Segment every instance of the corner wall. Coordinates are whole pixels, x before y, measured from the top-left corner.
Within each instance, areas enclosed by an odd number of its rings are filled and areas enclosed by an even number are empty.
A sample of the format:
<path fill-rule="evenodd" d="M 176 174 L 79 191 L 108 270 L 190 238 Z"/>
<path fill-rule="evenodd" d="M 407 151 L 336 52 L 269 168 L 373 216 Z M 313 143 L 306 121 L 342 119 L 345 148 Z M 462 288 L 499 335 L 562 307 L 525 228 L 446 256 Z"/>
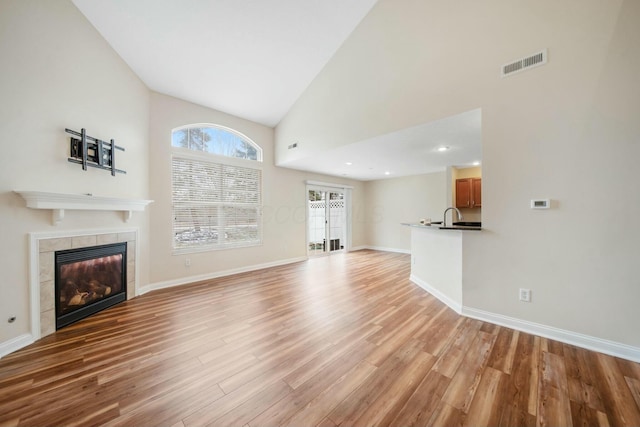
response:
<path fill-rule="evenodd" d="M 435 173 L 365 182 L 367 222 L 367 246 L 376 249 L 409 253 L 411 249 L 411 232 L 409 227 L 400 225 L 404 223 L 416 223 L 423 218 L 441 222 L 443 213 L 446 207 L 446 172 Z"/>
<path fill-rule="evenodd" d="M 78 194 L 91 193 L 97 196 L 148 199 L 148 90 L 69 0 L 3 0 L 0 4 L 0 131 L 0 233 L 2 240 L 0 247 L 0 355 L 12 350 L 12 343 L 28 343 L 30 327 L 29 314 L 29 233 L 92 229 L 108 230 L 123 226 L 122 214 L 117 212 L 69 211 L 60 225 L 52 226 L 50 210 L 26 209 L 24 200 L 13 190 L 26 190 Z M 118 168 L 126 170 L 128 174 L 112 177 L 108 171 L 93 169 L 83 171 L 81 166 L 67 161 L 69 154 L 69 136 L 64 128 L 79 130 L 83 126 L 90 135 L 105 139 L 113 139 L 127 150 L 118 157 Z M 141 239 L 140 279 L 145 284 L 148 280 L 147 234 L 148 213 L 136 212 L 127 227 L 139 228 Z M 16 317 L 15 323 L 6 322 L 11 315 Z"/>
<path fill-rule="evenodd" d="M 364 186 L 361 182 L 276 167 L 274 163 L 273 129 L 259 124 L 168 96 L 152 92 L 150 116 L 150 156 L 151 198 L 155 200 L 151 208 L 151 285 L 150 289 L 184 283 L 250 269 L 306 259 L 306 180 L 329 182 L 353 186 L 353 218 L 352 243 L 354 247 L 363 246 L 365 224 L 362 218 L 364 202 Z M 208 123 L 222 125 L 243 133 L 263 149 L 263 244 L 259 246 L 174 255 L 172 253 L 171 172 L 171 130 L 177 127 L 195 123 Z M 184 265 L 187 257 L 190 261 L 190 266 Z"/>

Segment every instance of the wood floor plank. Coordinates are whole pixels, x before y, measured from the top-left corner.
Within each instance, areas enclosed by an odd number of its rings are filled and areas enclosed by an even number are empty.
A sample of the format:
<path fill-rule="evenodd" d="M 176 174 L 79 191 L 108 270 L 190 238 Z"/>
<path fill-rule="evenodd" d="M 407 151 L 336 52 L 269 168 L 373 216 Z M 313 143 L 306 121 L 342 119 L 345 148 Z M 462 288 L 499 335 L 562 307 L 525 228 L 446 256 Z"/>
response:
<path fill-rule="evenodd" d="M 395 351 L 403 345 L 412 334 L 415 329 L 424 321 L 424 316 L 419 313 L 414 313 L 404 322 L 399 325 L 384 327 L 377 333 L 377 337 L 374 337 L 377 347 L 376 351 L 369 355 L 367 359 L 371 363 L 377 366 L 381 366 Z M 380 335 L 382 331 L 384 335 Z"/>
<path fill-rule="evenodd" d="M 258 395 L 268 388 L 279 382 L 282 382 L 283 372 L 288 372 L 281 364 L 271 369 L 267 370 L 257 377 L 228 393 L 216 400 L 192 413 L 187 415 L 182 421 L 186 427 L 207 425 L 212 423 L 219 418 L 224 416 L 235 409 L 240 407 L 247 401 Z"/>
<path fill-rule="evenodd" d="M 385 393 L 381 395 L 374 401 L 366 409 L 351 425 L 383 426 L 391 425 L 390 423 L 408 399 L 422 382 L 435 362 L 435 357 L 420 350 L 409 362 L 404 370 L 398 374 L 394 381 L 390 384 Z"/>
<path fill-rule="evenodd" d="M 316 357 L 319 353 L 332 346 L 329 341 L 322 341 L 314 342 L 310 339 L 304 339 L 294 346 L 283 349 L 282 354 L 274 354 L 270 357 L 258 361 L 249 367 L 224 380 L 219 384 L 226 394 L 232 391 L 260 376 L 268 368 L 275 365 L 284 377 L 290 374 Z"/>
<path fill-rule="evenodd" d="M 478 339 L 478 332 L 481 326 L 481 322 L 468 319 L 464 319 L 459 322 L 458 328 L 454 330 L 450 330 L 450 335 L 446 346 L 440 353 L 440 357 L 432 369 L 452 379 L 459 366 L 462 362 L 470 346 L 474 345 L 474 341 Z"/>
<path fill-rule="evenodd" d="M 377 367 L 364 360 L 344 375 L 310 401 L 290 418 L 280 425 L 292 427 L 318 425 L 329 420 L 326 417 L 340 402 L 362 385 L 365 380 L 377 370 Z"/>
<path fill-rule="evenodd" d="M 292 392 L 292 388 L 283 381 L 278 381 L 259 392 L 253 395 L 248 399 L 225 414 L 209 423 L 208 426 L 232 426 L 249 425 L 248 422 L 257 416 L 282 400 Z"/>
<path fill-rule="evenodd" d="M 364 414 L 367 410 L 394 382 L 398 375 L 403 372 L 407 365 L 412 360 L 421 352 L 422 343 L 416 340 L 410 340 L 394 352 L 378 369 L 375 375 L 370 377 L 356 390 L 344 400 L 329 414 L 329 418 L 337 424 L 353 425 L 354 421 Z"/>
<path fill-rule="evenodd" d="M 571 416 L 573 424 L 583 426 L 596 426 L 600 424 L 598 417 L 598 411 L 588 406 L 582 402 L 570 401 L 571 412 Z"/>
<path fill-rule="evenodd" d="M 318 258 L 151 292 L 84 319 L 0 359 L 0 426 L 76 425 L 81 426 L 164 425 L 178 427 L 217 425 L 259 426 L 434 425 L 558 426 L 563 425 L 640 426 L 640 364 L 461 316 L 410 281 L 410 255 L 366 250 Z"/>
<path fill-rule="evenodd" d="M 488 366 L 501 371 L 507 374 L 511 373 L 519 337 L 519 331 L 503 328 L 498 329 L 497 337 L 488 363 Z"/>
<path fill-rule="evenodd" d="M 351 336 L 349 341 L 342 345 L 333 345 L 324 350 L 316 357 L 304 365 L 292 372 L 284 378 L 285 382 L 295 389 L 299 387 L 307 381 L 330 366 L 337 359 L 341 360 L 344 354 L 358 352 L 359 349 L 363 348 L 367 350 L 365 354 L 368 354 L 375 346 L 365 339 L 372 333 L 381 328 L 377 325 L 368 325 L 359 335 L 359 339 Z"/>
<path fill-rule="evenodd" d="M 320 394 L 365 359 L 365 357 L 376 347 L 372 344 L 367 342 L 361 342 L 350 351 L 342 354 L 341 357 L 334 359 L 305 382 L 292 391 L 289 399 L 281 401 L 273 405 L 255 418 L 249 421 L 251 427 L 280 425 L 284 424 L 286 420 L 294 416 L 297 412 Z"/>
<path fill-rule="evenodd" d="M 540 376 L 539 395 L 539 404 L 537 421 L 539 426 L 572 425 L 570 401 L 568 394 L 568 387 L 565 367 L 563 358 L 557 354 L 544 351 L 542 353 L 542 375 Z"/>
<path fill-rule="evenodd" d="M 531 366 L 529 380 L 529 390 L 528 413 L 537 417 L 539 405 L 539 381 L 541 366 L 542 351 L 541 344 L 541 338 L 536 336 L 537 337 L 533 337 L 533 348 L 532 352 L 533 356 Z"/>
<path fill-rule="evenodd" d="M 613 425 L 640 425 L 640 409 L 634 400 L 633 395 L 614 357 L 598 353 L 595 356 L 598 362 L 595 371 L 600 385 L 599 388 L 605 407 L 605 412 Z"/>
<path fill-rule="evenodd" d="M 640 363 L 636 363 L 623 359 L 617 358 L 616 361 L 621 373 L 626 377 L 630 377 L 640 381 Z"/>
<path fill-rule="evenodd" d="M 436 410 L 451 380 L 451 379 L 436 372 L 431 370 L 424 378 L 403 406 L 389 423 L 389 425 L 406 426 L 419 426 L 426 425 Z"/>
<path fill-rule="evenodd" d="M 427 425 L 432 426 L 463 427 L 466 422 L 466 415 L 460 410 L 449 405 L 442 400 L 432 416 Z"/>
<path fill-rule="evenodd" d="M 476 391 L 478 397 L 473 399 L 468 411 L 467 417 L 464 422 L 471 426 L 484 425 L 499 425 L 501 417 L 501 407 L 497 407 L 491 403 L 498 399 L 502 389 L 501 383 L 506 375 L 502 372 L 488 366 L 484 371 L 481 378 Z"/>
<path fill-rule="evenodd" d="M 536 341 L 533 336 L 526 334 L 519 334 L 512 366 L 511 373 L 502 378 L 502 389 L 498 399 L 503 402 L 499 424 L 503 426 L 535 426 L 537 410 L 530 411 L 530 402 L 537 402 L 537 388 L 532 388 L 529 383 L 533 381 L 537 383 L 539 377 L 531 374 L 538 371 L 537 359 L 540 351 L 536 346 Z"/>
<path fill-rule="evenodd" d="M 471 345 L 468 349 L 445 394 L 442 399 L 449 404 L 465 413 L 467 413 L 474 398 L 479 383 L 485 368 L 488 357 L 497 336 L 478 331 L 478 338 Z"/>
<path fill-rule="evenodd" d="M 640 380 L 633 378 L 625 377 L 625 380 L 633 396 L 637 406 L 640 408 Z"/>
<path fill-rule="evenodd" d="M 564 357 L 568 381 L 569 391 L 569 398 L 573 401 L 580 403 L 584 403 L 587 407 L 603 412 L 605 411 L 604 404 L 596 385 L 597 379 L 595 375 L 589 351 L 565 344 L 564 353 Z"/>
<path fill-rule="evenodd" d="M 458 329 L 464 321 L 464 319 L 447 306 L 442 306 L 435 316 L 429 319 L 428 324 L 423 325 L 415 334 L 415 338 L 425 342 L 424 351 L 436 356 L 440 356 L 449 343 L 455 335 L 454 331 Z"/>

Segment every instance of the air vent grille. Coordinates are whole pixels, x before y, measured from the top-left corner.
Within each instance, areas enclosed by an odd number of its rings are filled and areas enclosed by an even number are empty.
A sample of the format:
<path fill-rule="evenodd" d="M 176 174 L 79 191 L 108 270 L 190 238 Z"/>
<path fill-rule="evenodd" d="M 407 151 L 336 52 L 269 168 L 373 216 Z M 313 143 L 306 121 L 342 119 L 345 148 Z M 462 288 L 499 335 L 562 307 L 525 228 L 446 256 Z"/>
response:
<path fill-rule="evenodd" d="M 504 77 L 510 75 L 533 68 L 547 63 L 547 48 L 541 51 L 515 61 L 506 64 L 501 67 L 501 76 Z"/>

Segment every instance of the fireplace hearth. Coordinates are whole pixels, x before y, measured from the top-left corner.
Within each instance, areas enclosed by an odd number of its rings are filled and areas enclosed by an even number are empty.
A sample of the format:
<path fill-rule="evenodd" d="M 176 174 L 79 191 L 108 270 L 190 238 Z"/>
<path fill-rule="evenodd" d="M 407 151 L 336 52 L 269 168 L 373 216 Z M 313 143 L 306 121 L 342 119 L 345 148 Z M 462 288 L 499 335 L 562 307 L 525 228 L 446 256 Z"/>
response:
<path fill-rule="evenodd" d="M 127 242 L 65 250 L 55 252 L 55 294 L 56 330 L 61 328 L 98 312 L 126 300 L 127 296 L 126 286 Z"/>

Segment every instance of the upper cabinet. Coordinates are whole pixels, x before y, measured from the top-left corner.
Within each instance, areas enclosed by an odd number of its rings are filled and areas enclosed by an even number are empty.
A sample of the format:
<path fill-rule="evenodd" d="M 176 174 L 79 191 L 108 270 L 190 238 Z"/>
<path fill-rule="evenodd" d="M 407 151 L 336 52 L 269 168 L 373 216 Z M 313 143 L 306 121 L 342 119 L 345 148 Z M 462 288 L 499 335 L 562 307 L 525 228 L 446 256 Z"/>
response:
<path fill-rule="evenodd" d="M 465 178 L 465 179 L 456 179 L 456 208 L 470 208 L 481 207 L 481 178 Z"/>

